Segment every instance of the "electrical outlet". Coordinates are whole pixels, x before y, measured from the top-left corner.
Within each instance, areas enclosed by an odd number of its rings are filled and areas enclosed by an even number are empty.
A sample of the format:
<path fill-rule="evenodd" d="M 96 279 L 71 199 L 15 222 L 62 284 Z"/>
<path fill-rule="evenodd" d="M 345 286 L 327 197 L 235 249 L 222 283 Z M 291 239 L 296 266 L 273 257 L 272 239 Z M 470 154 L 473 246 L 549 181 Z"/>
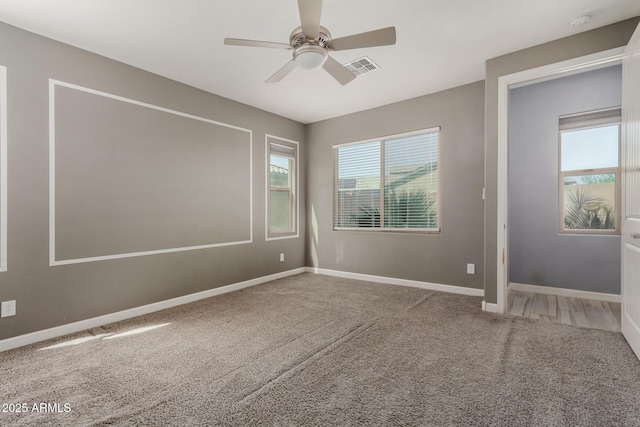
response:
<path fill-rule="evenodd" d="M 9 301 L 3 302 L 1 304 L 0 317 L 4 317 L 15 316 L 16 314 L 16 300 L 11 300 L 13 301 Z"/>
<path fill-rule="evenodd" d="M 471 274 L 471 275 L 475 274 L 475 264 L 469 264 L 471 263 L 467 264 L 467 274 Z"/>
<path fill-rule="evenodd" d="M 283 262 L 285 258 L 285 257 L 284 253 L 280 253 L 280 262 Z"/>

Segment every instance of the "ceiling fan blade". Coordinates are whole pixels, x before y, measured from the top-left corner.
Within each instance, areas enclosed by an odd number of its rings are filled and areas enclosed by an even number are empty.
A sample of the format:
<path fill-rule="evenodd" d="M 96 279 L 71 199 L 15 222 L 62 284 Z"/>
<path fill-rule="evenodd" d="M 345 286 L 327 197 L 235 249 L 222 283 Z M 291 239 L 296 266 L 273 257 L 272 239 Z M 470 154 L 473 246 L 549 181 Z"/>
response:
<path fill-rule="evenodd" d="M 320 22 L 322 7 L 322 0 L 298 0 L 298 5 L 302 31 L 308 40 L 314 40 L 318 38 L 320 27 Z"/>
<path fill-rule="evenodd" d="M 224 38 L 224 45 L 246 46 L 253 47 L 275 48 L 282 49 L 293 49 L 289 44 L 273 42 L 252 40 L 242 39 L 228 38 Z"/>
<path fill-rule="evenodd" d="M 265 82 L 272 83 L 279 82 L 294 69 L 297 65 L 295 61 L 291 60 L 265 81 Z"/>
<path fill-rule="evenodd" d="M 333 39 L 329 47 L 330 49 L 338 51 L 352 49 L 389 45 L 394 45 L 396 42 L 396 30 L 394 26 L 376 30 Z"/>
<path fill-rule="evenodd" d="M 345 85 L 355 79 L 356 75 L 354 74 L 333 58 L 329 56 L 322 67 L 337 80 L 340 84 Z"/>

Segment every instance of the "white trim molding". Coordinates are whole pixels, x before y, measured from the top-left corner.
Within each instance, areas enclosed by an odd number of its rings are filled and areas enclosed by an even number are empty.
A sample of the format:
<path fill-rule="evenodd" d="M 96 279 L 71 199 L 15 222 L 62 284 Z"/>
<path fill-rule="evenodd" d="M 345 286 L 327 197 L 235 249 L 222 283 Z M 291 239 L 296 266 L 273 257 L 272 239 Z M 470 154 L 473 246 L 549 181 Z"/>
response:
<path fill-rule="evenodd" d="M 493 303 L 487 303 L 486 301 L 482 301 L 482 310 L 486 312 L 493 313 L 498 313 L 497 308 L 497 304 Z"/>
<path fill-rule="evenodd" d="M 533 285 L 514 282 L 510 282 L 508 289 L 510 290 L 540 294 L 559 296 L 564 297 L 585 299 L 616 303 L 621 303 L 621 295 L 616 294 L 604 293 L 571 289 L 545 286 Z"/>
<path fill-rule="evenodd" d="M 55 266 L 125 258 L 202 249 L 253 243 L 253 145 L 252 130 L 174 110 L 108 93 L 53 79 L 49 79 L 49 266 Z M 55 198 L 56 183 L 55 176 L 56 172 L 55 149 L 55 87 L 60 86 L 119 101 L 170 114 L 241 131 L 248 133 L 249 153 L 249 187 L 248 191 L 249 203 L 249 239 L 247 240 L 171 248 L 95 256 L 60 260 L 56 260 L 56 223 Z"/>
<path fill-rule="evenodd" d="M 4 66 L 0 66 L 0 272 L 7 271 L 7 265 L 8 257 L 7 252 L 8 248 L 7 239 L 7 217 L 8 213 L 7 202 L 8 198 L 7 194 L 8 190 L 7 182 L 8 178 L 8 172 L 7 170 L 8 164 L 7 113 L 7 68 Z"/>
<path fill-rule="evenodd" d="M 450 285 L 403 279 L 387 277 L 341 271 L 312 267 L 306 267 L 305 271 L 311 273 L 357 280 L 394 285 L 404 286 L 457 294 L 480 297 L 484 297 L 484 289 L 479 289 Z"/>
<path fill-rule="evenodd" d="M 0 340 L 0 352 L 59 337 L 116 322 L 189 303 L 200 300 L 254 286 L 282 278 L 304 273 L 306 268 L 302 267 L 296 269 L 285 271 L 224 286 L 155 303 L 129 309 L 68 324 L 2 340 Z"/>
<path fill-rule="evenodd" d="M 484 290 L 457 286 L 386 277 L 309 267 L 298 268 L 219 287 L 204 291 L 154 303 L 67 324 L 6 339 L 0 341 L 0 352 L 83 331 L 89 329 L 170 308 L 227 293 L 262 284 L 275 280 L 308 272 L 312 273 L 385 284 L 404 286 L 457 294 L 480 297 L 484 296 Z M 495 304 L 486 304 L 487 310 L 483 300 L 483 311 L 496 312 L 488 308 Z"/>
<path fill-rule="evenodd" d="M 509 264 L 508 241 L 508 135 L 509 89 L 546 80 L 619 63 L 623 58 L 624 47 L 620 47 L 601 52 L 502 76 L 498 78 L 498 137 L 497 158 L 498 162 L 497 181 L 497 313 L 504 313 L 506 309 L 508 279 L 507 268 Z"/>

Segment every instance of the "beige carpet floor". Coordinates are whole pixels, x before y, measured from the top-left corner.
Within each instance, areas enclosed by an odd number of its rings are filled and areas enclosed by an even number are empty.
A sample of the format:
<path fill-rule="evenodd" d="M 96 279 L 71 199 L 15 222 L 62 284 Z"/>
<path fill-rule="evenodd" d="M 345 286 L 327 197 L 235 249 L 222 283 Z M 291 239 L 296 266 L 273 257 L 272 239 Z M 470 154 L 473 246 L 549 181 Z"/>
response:
<path fill-rule="evenodd" d="M 640 426 L 640 365 L 620 333 L 580 328 L 482 312 L 478 298 L 308 274 L 304 274 L 0 354 L 0 404 L 9 412 L 0 412 L 0 425 L 137 425 L 420 426 L 462 425 L 467 426 Z M 16 405 L 26 404 L 27 412 L 15 413 Z"/>

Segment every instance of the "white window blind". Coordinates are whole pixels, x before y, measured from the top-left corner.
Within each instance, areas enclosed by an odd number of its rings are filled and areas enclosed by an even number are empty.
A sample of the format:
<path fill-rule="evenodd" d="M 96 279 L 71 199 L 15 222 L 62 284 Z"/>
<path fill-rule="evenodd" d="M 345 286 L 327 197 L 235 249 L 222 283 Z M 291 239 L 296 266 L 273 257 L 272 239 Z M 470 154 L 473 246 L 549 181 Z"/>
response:
<path fill-rule="evenodd" d="M 439 127 L 424 131 L 391 137 L 377 141 L 349 144 L 334 147 L 334 229 L 375 229 L 380 230 L 436 232 L 440 230 L 439 169 Z"/>

